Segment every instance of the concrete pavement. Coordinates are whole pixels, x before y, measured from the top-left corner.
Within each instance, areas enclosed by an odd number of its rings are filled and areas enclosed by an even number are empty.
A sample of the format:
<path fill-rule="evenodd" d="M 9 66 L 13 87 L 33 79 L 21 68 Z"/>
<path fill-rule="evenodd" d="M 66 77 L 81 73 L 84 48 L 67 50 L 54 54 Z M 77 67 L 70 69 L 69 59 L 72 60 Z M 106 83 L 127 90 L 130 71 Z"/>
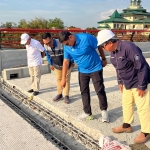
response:
<path fill-rule="evenodd" d="M 78 72 L 74 70 L 71 75 L 71 82 L 70 97 L 71 103 L 67 105 L 67 104 L 64 103 L 64 99 L 58 102 L 53 102 L 52 100 L 57 94 L 56 83 L 56 79 L 55 74 L 46 74 L 42 75 L 40 86 L 41 88 L 40 93 L 39 95 L 34 97 L 36 101 L 57 114 L 58 115 L 69 122 L 70 122 L 79 129 L 81 130 L 93 138 L 93 139 L 98 140 L 102 134 L 105 135 L 110 136 L 112 139 L 127 143 L 128 144 L 133 144 L 133 141 L 136 136 L 140 133 L 140 126 L 139 119 L 137 114 L 136 107 L 135 108 L 135 114 L 134 123 L 132 124 L 133 128 L 133 133 L 114 134 L 110 128 L 115 127 L 121 124 L 123 119 L 122 117 L 121 94 L 118 88 L 116 77 L 116 73 L 115 70 L 111 64 L 108 64 L 104 69 L 104 85 L 105 83 L 106 92 L 108 100 L 108 110 L 110 119 L 110 123 L 102 123 L 101 120 L 101 111 L 100 111 L 98 99 L 93 86 L 92 82 L 90 82 L 91 100 L 92 112 L 95 118 L 94 120 L 90 121 L 86 121 L 80 122 L 76 121 L 76 117 L 82 113 L 82 104 L 79 86 L 78 81 Z M 23 78 L 10 80 L 6 81 L 10 84 L 15 86 L 19 89 L 24 93 L 30 96 L 30 94 L 26 92 L 28 91 L 26 90 L 30 89 L 30 79 L 28 76 L 27 78 Z M 144 145 L 147 145 L 150 149 L 150 140 Z M 146 59 L 150 65 L 150 58 Z"/>
<path fill-rule="evenodd" d="M 35 150 L 33 149 L 40 150 L 59 150 L 59 148 L 54 145 L 48 140 L 38 131 L 32 126 L 24 119 L 7 105 L 0 99 L 0 149 L 3 150 Z"/>

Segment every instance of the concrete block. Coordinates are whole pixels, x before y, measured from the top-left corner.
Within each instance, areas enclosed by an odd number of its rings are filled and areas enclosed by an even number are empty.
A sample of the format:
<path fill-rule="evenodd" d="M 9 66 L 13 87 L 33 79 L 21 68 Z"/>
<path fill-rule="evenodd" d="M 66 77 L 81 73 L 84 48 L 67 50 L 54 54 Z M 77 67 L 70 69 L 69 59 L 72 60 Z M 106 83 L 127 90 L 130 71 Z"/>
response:
<path fill-rule="evenodd" d="M 30 75 L 29 76 L 29 71 L 28 67 L 21 67 L 22 71 L 22 77 L 29 77 Z"/>
<path fill-rule="evenodd" d="M 22 72 L 21 68 L 12 68 L 8 69 L 4 69 L 2 73 L 4 79 L 9 80 L 12 78 L 21 78 L 22 76 Z"/>
<path fill-rule="evenodd" d="M 150 52 L 143 52 L 143 56 L 146 58 L 150 58 Z"/>
<path fill-rule="evenodd" d="M 47 60 L 47 56 L 46 55 L 43 59 L 42 57 L 43 60 Z"/>
<path fill-rule="evenodd" d="M 56 74 L 55 71 L 51 70 L 52 75 L 53 74 Z"/>
<path fill-rule="evenodd" d="M 2 75 L 4 79 L 9 80 L 12 78 L 20 78 L 29 77 L 29 71 L 28 67 L 21 67 L 17 68 L 13 68 L 5 69 L 2 71 Z M 50 73 L 49 65 L 45 64 L 42 64 L 41 69 L 41 74 L 45 74 Z"/>
<path fill-rule="evenodd" d="M 48 64 L 42 64 L 41 70 L 41 74 L 43 74 L 50 73 L 50 69 Z"/>
<path fill-rule="evenodd" d="M 47 60 L 43 60 L 43 64 L 49 64 Z"/>
<path fill-rule="evenodd" d="M 13 67 L 21 65 L 27 65 L 27 51 L 25 50 L 18 49 L 16 50 L 5 50 L 1 51 L 1 69 L 4 69 Z"/>

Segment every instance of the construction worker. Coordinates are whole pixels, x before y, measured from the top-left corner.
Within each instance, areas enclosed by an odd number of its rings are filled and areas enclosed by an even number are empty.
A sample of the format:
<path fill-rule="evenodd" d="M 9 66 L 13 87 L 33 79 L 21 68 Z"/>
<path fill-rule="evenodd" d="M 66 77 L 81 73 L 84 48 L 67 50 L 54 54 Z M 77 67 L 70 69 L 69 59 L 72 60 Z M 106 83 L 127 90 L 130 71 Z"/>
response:
<path fill-rule="evenodd" d="M 66 82 L 66 86 L 63 90 L 61 85 L 62 73 L 63 58 L 64 60 L 63 55 L 64 55 L 63 48 L 61 44 L 58 39 L 53 38 L 50 33 L 46 32 L 48 33 L 43 33 L 42 36 L 43 41 L 47 58 L 48 62 L 49 62 L 50 68 L 51 70 L 55 71 L 56 75 L 57 83 L 57 95 L 53 100 L 54 102 L 58 102 L 63 97 L 62 93 L 64 89 L 64 95 L 65 95 L 64 99 L 64 103 L 68 104 L 70 101 L 69 97 L 70 85 L 71 71 L 71 67 L 74 67 L 74 62 L 71 58 L 70 61 L 70 63 L 67 72 Z"/>
<path fill-rule="evenodd" d="M 119 88 L 122 93 L 122 97 L 123 117 L 123 123 L 120 127 L 112 128 L 112 131 L 115 133 L 129 132 L 133 132 L 132 131 L 131 123 L 133 122 L 134 116 L 133 118 L 134 108 L 134 103 L 136 104 L 141 126 L 141 132 L 134 140 L 135 143 L 143 143 L 147 141 L 150 137 L 150 83 L 150 71 L 149 66 L 144 57 L 140 48 L 135 45 L 135 44 L 131 42 L 118 40 L 115 36 L 115 35 L 111 30 L 107 30 L 105 29 L 98 32 L 98 37 L 97 35 L 98 42 L 98 46 L 111 53 L 110 60 L 113 65 L 116 69 L 118 81 Z"/>

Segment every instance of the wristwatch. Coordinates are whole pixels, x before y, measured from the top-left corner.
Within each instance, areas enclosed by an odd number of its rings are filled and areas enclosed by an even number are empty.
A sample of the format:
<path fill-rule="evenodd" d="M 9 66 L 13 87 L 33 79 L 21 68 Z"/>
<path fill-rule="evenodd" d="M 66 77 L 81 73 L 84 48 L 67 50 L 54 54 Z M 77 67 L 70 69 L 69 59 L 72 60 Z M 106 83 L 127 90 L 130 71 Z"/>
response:
<path fill-rule="evenodd" d="M 106 58 L 102 58 L 102 60 L 106 60 Z"/>

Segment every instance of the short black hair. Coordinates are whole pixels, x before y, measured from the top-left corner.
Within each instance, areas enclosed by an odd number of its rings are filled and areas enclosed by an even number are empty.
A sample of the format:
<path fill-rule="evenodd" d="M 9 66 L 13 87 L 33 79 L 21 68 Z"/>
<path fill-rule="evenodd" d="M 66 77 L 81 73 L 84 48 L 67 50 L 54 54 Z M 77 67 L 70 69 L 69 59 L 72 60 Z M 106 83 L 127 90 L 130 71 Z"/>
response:
<path fill-rule="evenodd" d="M 60 43 L 61 43 L 69 39 L 69 36 L 72 35 L 71 33 L 66 30 L 64 30 L 60 32 L 59 35 L 59 39 Z"/>
<path fill-rule="evenodd" d="M 47 39 L 48 37 L 51 38 L 51 34 L 47 32 L 42 34 L 42 39 Z"/>
<path fill-rule="evenodd" d="M 115 43 L 119 40 L 117 38 L 113 38 L 109 40 L 108 39 L 108 43 L 110 40 L 110 42 Z"/>

